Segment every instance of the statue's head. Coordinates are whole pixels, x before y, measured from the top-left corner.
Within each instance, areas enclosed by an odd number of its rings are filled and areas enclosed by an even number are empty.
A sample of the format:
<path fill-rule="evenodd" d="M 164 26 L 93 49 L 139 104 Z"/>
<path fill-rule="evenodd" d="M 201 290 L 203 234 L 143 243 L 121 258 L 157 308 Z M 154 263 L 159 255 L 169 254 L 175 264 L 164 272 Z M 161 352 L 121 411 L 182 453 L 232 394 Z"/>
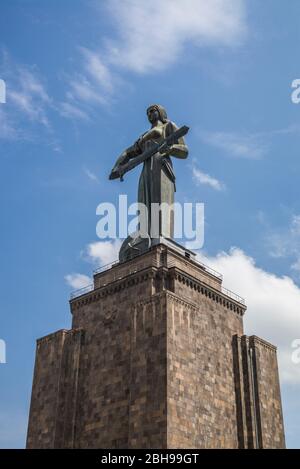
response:
<path fill-rule="evenodd" d="M 164 123 L 168 122 L 166 110 L 163 106 L 156 104 L 152 104 L 154 105 L 149 106 L 147 110 L 147 114 L 149 122 L 152 124 L 154 124 L 159 120 Z"/>

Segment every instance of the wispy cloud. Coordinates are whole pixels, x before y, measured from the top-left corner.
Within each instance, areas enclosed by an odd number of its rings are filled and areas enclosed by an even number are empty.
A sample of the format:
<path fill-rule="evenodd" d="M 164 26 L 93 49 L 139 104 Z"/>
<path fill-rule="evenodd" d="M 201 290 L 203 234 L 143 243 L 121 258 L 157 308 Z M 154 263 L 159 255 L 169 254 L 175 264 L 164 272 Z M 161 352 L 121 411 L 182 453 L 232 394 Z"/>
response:
<path fill-rule="evenodd" d="M 6 66 L 10 61 L 11 75 L 16 78 L 11 81 L 8 97 L 16 109 L 32 121 L 50 129 L 49 109 L 57 111 L 65 118 L 89 121 L 95 107 L 102 106 L 108 107 L 114 102 L 116 91 L 124 84 L 121 71 L 125 68 L 137 73 L 152 73 L 166 68 L 174 64 L 180 57 L 187 43 L 199 47 L 235 46 L 242 42 L 247 32 L 246 9 L 246 0 L 186 0 L 183 4 L 182 0 L 153 0 L 149 2 L 145 0 L 111 0 L 104 5 L 100 2 L 97 8 L 108 13 L 115 30 L 114 36 L 102 37 L 102 46 L 94 49 L 78 46 L 78 70 L 70 73 L 67 79 L 67 89 L 64 97 L 59 103 L 50 98 L 43 81 L 34 67 L 23 67 L 16 64 L 12 68 L 12 62 L 6 53 Z"/>
<path fill-rule="evenodd" d="M 265 155 L 268 151 L 268 146 L 262 134 L 244 134 L 225 132 L 201 132 L 200 136 L 203 142 L 212 146 L 222 151 L 229 156 L 248 159 L 259 159 Z"/>
<path fill-rule="evenodd" d="M 114 78 L 110 70 L 101 58 L 99 53 L 97 53 L 87 48 L 81 47 L 80 50 L 84 59 L 84 66 L 86 71 L 95 82 L 99 84 L 100 87 L 104 89 L 109 93 L 113 92 L 113 84 Z"/>
<path fill-rule="evenodd" d="M 17 67 L 17 73 L 14 85 L 10 88 L 8 88 L 7 96 L 7 100 L 11 100 L 20 111 L 26 114 L 31 120 L 39 123 L 49 128 L 49 122 L 47 116 L 47 109 L 51 102 L 44 86 L 38 77 L 34 75 L 34 73 L 22 67 Z"/>
<path fill-rule="evenodd" d="M 23 65 L 16 63 L 5 50 L 1 52 L 0 69 L 1 75 L 4 76 L 7 85 L 5 111 L 1 111 L 2 128 L 0 132 L 0 138 L 5 139 L 26 139 L 26 129 L 28 129 L 30 124 L 46 128 L 47 131 L 51 130 L 48 115 L 49 111 L 53 109 L 53 104 L 42 78 L 36 68 Z"/>
<path fill-rule="evenodd" d="M 193 175 L 193 177 L 196 183 L 200 185 L 206 185 L 210 186 L 213 190 L 221 191 L 225 190 L 225 185 L 217 179 L 205 173 L 198 169 L 194 166 L 192 169 Z"/>
<path fill-rule="evenodd" d="M 69 86 L 70 84 L 70 90 L 66 94 L 66 98 L 71 100 L 71 102 L 78 102 L 80 101 L 88 104 L 95 105 L 99 105 L 99 104 L 103 105 L 107 103 L 107 101 L 104 94 L 101 94 L 100 90 L 89 80 L 85 77 L 76 77 L 70 81 Z"/>
<path fill-rule="evenodd" d="M 90 121 L 90 106 L 95 104 L 108 105 L 108 95 L 111 91 L 113 82 L 108 72 L 105 74 L 105 67 L 101 66 L 100 59 L 88 49 L 80 48 L 81 57 L 86 75 L 75 74 L 69 81 L 64 101 L 60 101 L 50 97 L 44 81 L 36 67 L 31 67 L 15 62 L 7 51 L 2 52 L 0 67 L 1 75 L 6 76 L 7 88 L 7 97 L 5 107 L 5 112 L 1 112 L 2 129 L 0 131 L 0 139 L 11 139 L 24 138 L 26 134 L 30 135 L 29 123 L 43 127 L 48 131 L 53 132 L 49 116 L 51 112 L 59 113 L 63 117 L 74 120 Z"/>
<path fill-rule="evenodd" d="M 99 183 L 99 179 L 92 171 L 85 167 L 84 170 L 84 172 L 89 179 L 94 182 Z"/>
<path fill-rule="evenodd" d="M 85 121 L 89 121 L 90 119 L 87 113 L 78 107 L 74 104 L 72 104 L 69 102 L 62 102 L 58 107 L 60 114 L 64 117 L 72 119 L 80 119 Z"/>
<path fill-rule="evenodd" d="M 289 225 L 283 228 L 275 228 L 268 225 L 266 229 L 266 233 L 264 239 L 270 256 L 274 258 L 283 258 L 290 259 L 291 265 L 291 269 L 299 275 L 300 273 L 300 215 L 294 214 L 291 218 Z"/>
<path fill-rule="evenodd" d="M 122 69 L 127 69 L 136 73 L 153 73 L 170 67 L 180 58 L 186 45 L 191 44 L 197 47 L 231 47 L 241 44 L 247 34 L 246 7 L 246 0 L 185 0 L 151 0 L 110 0 L 104 4 L 100 2 L 94 4 L 102 17 L 104 13 L 108 14 L 113 26 L 111 36 L 102 38 L 102 46 L 93 50 L 82 46 L 78 47 L 79 55 L 80 72 L 75 73 L 69 78 L 68 89 L 64 100 L 70 104 L 83 109 L 84 113 L 90 115 L 94 107 L 101 106 L 109 107 L 114 101 L 114 97 L 124 83 L 122 78 Z M 80 113 L 73 112 L 64 112 L 64 117 L 83 118 Z"/>
<path fill-rule="evenodd" d="M 75 119 L 80 119 L 89 120 L 93 109 L 98 106 L 103 106 L 107 107 L 110 104 L 114 94 L 116 85 L 119 81 L 116 76 L 104 62 L 101 56 L 101 52 L 93 51 L 84 47 L 79 47 L 81 71 L 80 73 L 75 73 L 69 80 L 65 100 L 61 105 L 61 114 L 65 117 Z"/>
<path fill-rule="evenodd" d="M 151 0 L 111 0 L 106 6 L 114 22 L 118 35 L 118 39 L 107 41 L 111 63 L 139 73 L 147 73 L 164 69 L 175 63 L 182 53 L 186 44 L 190 43 L 196 47 L 211 46 L 232 46 L 239 45 L 245 37 L 247 31 L 246 18 L 246 0 L 184 0 Z"/>
<path fill-rule="evenodd" d="M 207 131 L 198 131 L 198 135 L 203 142 L 220 150 L 226 155 L 232 157 L 243 159 L 260 159 L 266 155 L 270 150 L 274 138 L 288 136 L 300 136 L 300 124 L 294 123 L 280 129 L 274 129 L 252 133 L 242 132 Z"/>

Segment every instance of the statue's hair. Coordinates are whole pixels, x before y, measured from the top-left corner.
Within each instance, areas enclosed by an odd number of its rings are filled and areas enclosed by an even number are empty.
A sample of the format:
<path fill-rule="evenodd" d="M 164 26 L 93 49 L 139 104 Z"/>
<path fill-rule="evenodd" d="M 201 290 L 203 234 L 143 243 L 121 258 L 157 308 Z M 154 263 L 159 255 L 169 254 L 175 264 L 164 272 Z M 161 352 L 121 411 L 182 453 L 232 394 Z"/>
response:
<path fill-rule="evenodd" d="M 156 109 L 158 111 L 160 118 L 160 120 L 164 123 L 168 122 L 167 113 L 164 107 L 158 104 L 152 104 L 154 105 L 150 105 L 147 109 L 147 114 L 150 109 Z"/>

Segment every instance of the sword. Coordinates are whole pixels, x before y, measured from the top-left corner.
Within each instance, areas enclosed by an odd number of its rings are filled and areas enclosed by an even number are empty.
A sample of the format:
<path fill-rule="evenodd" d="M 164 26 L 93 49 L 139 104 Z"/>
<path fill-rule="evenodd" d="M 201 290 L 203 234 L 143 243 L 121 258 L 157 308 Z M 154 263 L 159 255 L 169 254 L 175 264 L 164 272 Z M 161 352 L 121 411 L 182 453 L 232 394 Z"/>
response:
<path fill-rule="evenodd" d="M 159 143 L 155 143 L 152 147 L 145 150 L 142 154 L 135 157 L 131 160 L 125 164 L 121 164 L 117 169 L 111 171 L 109 178 L 111 180 L 120 178 L 121 181 L 123 181 L 123 176 L 129 171 L 137 166 L 141 163 L 145 161 L 152 156 L 157 152 L 162 153 L 170 146 L 176 143 L 178 139 L 186 135 L 189 130 L 189 126 L 182 126 Z"/>

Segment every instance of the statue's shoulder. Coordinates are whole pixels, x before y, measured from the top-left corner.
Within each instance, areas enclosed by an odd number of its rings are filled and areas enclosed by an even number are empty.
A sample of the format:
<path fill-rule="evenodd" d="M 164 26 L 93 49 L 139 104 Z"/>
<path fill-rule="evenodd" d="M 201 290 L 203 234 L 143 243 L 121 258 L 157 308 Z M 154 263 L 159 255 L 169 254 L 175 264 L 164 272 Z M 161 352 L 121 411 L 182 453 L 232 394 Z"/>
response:
<path fill-rule="evenodd" d="M 178 130 L 178 126 L 172 121 L 168 121 L 166 124 L 166 128 L 165 132 L 166 136 L 170 135 L 171 134 L 175 131 Z"/>

